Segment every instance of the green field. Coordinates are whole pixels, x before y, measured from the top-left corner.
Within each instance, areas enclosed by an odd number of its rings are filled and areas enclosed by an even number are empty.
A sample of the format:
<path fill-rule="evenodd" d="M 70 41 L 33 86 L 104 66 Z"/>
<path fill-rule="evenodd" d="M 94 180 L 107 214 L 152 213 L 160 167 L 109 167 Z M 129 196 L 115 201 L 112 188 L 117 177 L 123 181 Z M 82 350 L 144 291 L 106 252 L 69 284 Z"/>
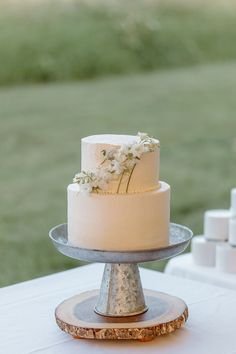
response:
<path fill-rule="evenodd" d="M 132 1 L 128 0 L 113 2 L 106 6 L 94 1 L 93 5 L 84 4 L 79 0 L 68 0 L 68 2 L 58 0 L 45 2 L 40 5 L 24 5 L 23 1 L 11 9 L 0 4 L 0 85 L 8 85 L 24 83 L 63 81 L 73 81 L 110 75 L 119 74 L 145 72 L 158 69 L 180 67 L 205 63 L 212 63 L 236 60 L 236 48 L 234 44 L 236 36 L 236 6 L 220 6 L 215 4 L 192 2 L 191 6 L 177 2 L 165 1 Z"/>
<path fill-rule="evenodd" d="M 204 210 L 208 208 L 229 207 L 229 189 L 236 185 L 236 102 L 235 98 L 236 86 L 236 64 L 232 62 L 227 64 L 196 67 L 156 72 L 147 74 L 87 81 L 76 83 L 24 86 L 0 89 L 0 136 L 1 146 L 0 193 L 1 197 L 0 212 L 0 254 L 2 266 L 0 277 L 0 284 L 5 285 L 76 266 L 79 263 L 57 253 L 48 239 L 48 231 L 52 226 L 66 221 L 66 187 L 80 167 L 80 137 L 96 133 L 129 133 L 134 134 L 138 131 L 145 131 L 161 140 L 161 178 L 172 185 L 172 221 L 188 225 L 197 233 L 202 232 L 202 219 Z M 162 266 L 154 262 L 148 266 L 157 268 Z"/>

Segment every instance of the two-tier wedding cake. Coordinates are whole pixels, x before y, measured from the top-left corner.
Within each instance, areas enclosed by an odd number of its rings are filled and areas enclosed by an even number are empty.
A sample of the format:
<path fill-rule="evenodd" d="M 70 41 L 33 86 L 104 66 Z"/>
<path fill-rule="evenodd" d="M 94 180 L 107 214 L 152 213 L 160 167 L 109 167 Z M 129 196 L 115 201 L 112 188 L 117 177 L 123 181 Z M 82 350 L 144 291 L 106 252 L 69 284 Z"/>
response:
<path fill-rule="evenodd" d="M 70 244 L 86 249 L 116 251 L 152 249 L 168 245 L 169 233 L 170 201 L 170 186 L 166 183 L 159 180 L 160 145 L 158 140 L 151 138 L 146 133 L 140 133 L 136 136 L 124 135 L 109 135 L 111 134 L 89 136 L 82 139 L 81 166 L 81 172 L 75 175 L 73 183 L 68 186 L 68 240 Z"/>

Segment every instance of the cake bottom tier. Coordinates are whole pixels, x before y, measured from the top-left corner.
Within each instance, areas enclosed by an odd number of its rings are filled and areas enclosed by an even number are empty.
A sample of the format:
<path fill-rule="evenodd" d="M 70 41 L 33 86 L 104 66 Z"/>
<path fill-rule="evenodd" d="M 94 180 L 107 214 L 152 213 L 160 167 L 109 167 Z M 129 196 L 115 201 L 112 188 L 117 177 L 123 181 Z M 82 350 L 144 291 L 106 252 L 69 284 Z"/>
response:
<path fill-rule="evenodd" d="M 156 248 L 168 245 L 169 237 L 170 201 L 170 186 L 164 182 L 160 182 L 160 189 L 148 192 L 131 194 L 99 194 L 91 193 L 87 195 L 79 192 L 79 186 L 71 183 L 68 187 L 68 240 L 70 244 L 78 247 L 97 250 L 120 251 L 130 251 Z"/>

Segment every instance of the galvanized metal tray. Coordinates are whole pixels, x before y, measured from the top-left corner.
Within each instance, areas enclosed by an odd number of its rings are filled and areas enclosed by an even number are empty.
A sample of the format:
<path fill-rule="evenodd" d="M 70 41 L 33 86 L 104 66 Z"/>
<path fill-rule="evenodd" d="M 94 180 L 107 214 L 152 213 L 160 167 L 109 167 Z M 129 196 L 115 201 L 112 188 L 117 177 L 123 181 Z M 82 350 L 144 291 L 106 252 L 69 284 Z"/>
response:
<path fill-rule="evenodd" d="M 72 258 L 90 262 L 109 263 L 138 263 L 166 259 L 177 255 L 183 252 L 188 245 L 193 235 L 192 231 L 188 228 L 178 224 L 172 223 L 170 224 L 169 245 L 159 248 L 146 250 L 120 251 L 111 251 L 86 249 L 73 246 L 68 243 L 67 228 L 67 224 L 62 224 L 54 227 L 50 230 L 49 235 L 57 250 L 61 253 Z"/>

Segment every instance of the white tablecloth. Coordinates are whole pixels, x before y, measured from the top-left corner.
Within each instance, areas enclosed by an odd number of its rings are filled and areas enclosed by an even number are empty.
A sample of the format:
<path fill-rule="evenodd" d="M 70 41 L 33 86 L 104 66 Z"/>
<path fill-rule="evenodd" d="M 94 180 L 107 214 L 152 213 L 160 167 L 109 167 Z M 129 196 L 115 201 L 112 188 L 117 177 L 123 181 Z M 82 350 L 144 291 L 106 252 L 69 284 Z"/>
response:
<path fill-rule="evenodd" d="M 95 353 L 102 354 L 111 354 L 115 353 L 124 354 L 147 354 L 151 353 L 160 354 L 236 354 L 235 324 L 236 320 L 236 296 L 234 291 L 176 277 L 141 268 L 141 275 L 144 287 L 169 293 L 183 298 L 189 306 L 190 317 L 185 326 L 181 329 L 167 336 L 157 338 L 152 341 L 144 343 L 136 341 L 110 341 L 76 340 L 60 330 L 57 326 L 54 319 L 54 310 L 58 303 L 79 292 L 99 287 L 103 268 L 103 265 L 95 264 L 79 268 L 0 289 L 0 354 L 7 354 L 79 354 L 91 354 Z"/>
<path fill-rule="evenodd" d="M 211 267 L 199 266 L 194 264 L 192 254 L 188 253 L 174 258 L 169 261 L 165 269 L 165 273 L 178 276 L 189 279 L 203 282 L 223 287 L 234 290 L 236 290 L 236 274 L 232 273 L 227 273 L 218 271 L 215 267 Z"/>

